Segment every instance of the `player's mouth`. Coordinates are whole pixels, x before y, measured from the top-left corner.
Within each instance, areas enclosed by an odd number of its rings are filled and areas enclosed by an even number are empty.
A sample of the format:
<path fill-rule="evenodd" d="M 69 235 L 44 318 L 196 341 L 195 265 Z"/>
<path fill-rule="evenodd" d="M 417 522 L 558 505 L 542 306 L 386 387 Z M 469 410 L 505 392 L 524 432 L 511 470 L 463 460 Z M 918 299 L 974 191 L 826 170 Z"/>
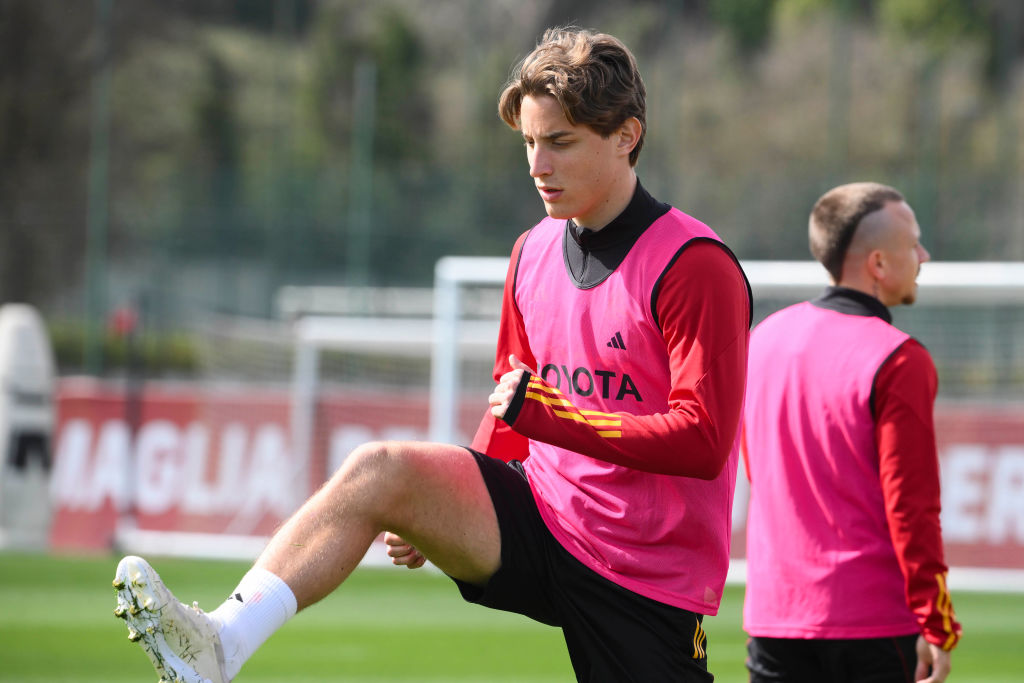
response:
<path fill-rule="evenodd" d="M 537 186 L 537 189 L 540 195 L 545 202 L 552 202 L 557 200 L 562 195 L 563 191 L 561 188 L 550 187 L 546 186 Z"/>

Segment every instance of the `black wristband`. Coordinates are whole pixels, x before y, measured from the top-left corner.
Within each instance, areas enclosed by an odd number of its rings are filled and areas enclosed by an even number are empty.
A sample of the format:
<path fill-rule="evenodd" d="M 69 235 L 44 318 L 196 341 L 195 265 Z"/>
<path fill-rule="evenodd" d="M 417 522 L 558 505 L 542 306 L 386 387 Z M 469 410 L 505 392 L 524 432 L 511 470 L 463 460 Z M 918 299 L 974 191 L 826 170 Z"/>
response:
<path fill-rule="evenodd" d="M 526 392 L 532 375 L 528 372 L 524 372 L 517 387 L 514 395 L 501 419 L 510 426 L 514 424 L 524 404 Z"/>

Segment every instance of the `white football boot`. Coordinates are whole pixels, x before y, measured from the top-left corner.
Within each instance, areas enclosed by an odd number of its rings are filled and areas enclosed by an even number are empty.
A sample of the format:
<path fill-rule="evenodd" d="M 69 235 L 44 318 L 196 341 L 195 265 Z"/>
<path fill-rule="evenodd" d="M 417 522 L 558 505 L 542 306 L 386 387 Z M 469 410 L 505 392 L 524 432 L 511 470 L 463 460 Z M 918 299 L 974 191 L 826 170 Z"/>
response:
<path fill-rule="evenodd" d="M 113 582 L 117 595 L 117 604 L 114 615 L 125 620 L 129 630 L 129 640 L 140 644 L 159 675 L 161 683 L 230 683 L 224 672 L 224 659 L 219 635 L 211 618 L 194 603 L 191 608 L 179 602 L 165 586 L 154 569 L 141 557 L 127 556 L 119 562 Z"/>

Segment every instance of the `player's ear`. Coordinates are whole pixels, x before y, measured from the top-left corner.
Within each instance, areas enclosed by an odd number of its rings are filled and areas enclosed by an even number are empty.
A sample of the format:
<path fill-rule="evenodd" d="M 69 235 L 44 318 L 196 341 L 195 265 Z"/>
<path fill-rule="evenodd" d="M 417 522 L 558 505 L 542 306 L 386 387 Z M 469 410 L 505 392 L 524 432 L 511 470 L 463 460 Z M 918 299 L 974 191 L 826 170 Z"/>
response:
<path fill-rule="evenodd" d="M 636 117 L 629 117 L 620 127 L 616 133 L 618 142 L 617 149 L 619 153 L 628 156 L 639 142 L 642 132 L 642 125 Z"/>
<path fill-rule="evenodd" d="M 871 250 L 867 256 L 865 266 L 873 279 L 878 280 L 883 278 L 886 272 L 887 266 L 887 262 L 885 250 L 877 248 Z"/>

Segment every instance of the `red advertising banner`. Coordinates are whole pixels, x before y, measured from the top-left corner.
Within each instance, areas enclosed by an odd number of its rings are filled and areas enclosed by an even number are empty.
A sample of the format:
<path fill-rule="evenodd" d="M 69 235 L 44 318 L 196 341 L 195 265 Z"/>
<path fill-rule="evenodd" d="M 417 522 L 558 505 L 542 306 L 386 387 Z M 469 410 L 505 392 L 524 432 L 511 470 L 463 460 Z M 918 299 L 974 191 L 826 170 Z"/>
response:
<path fill-rule="evenodd" d="M 995 406 L 972 406 L 968 409 L 950 407 L 936 414 L 936 429 L 942 468 L 942 522 L 948 565 L 957 566 L 1024 568 L 1024 405 L 1012 410 Z"/>
<path fill-rule="evenodd" d="M 130 517 L 139 528 L 207 533 L 269 534 L 301 501 L 297 496 L 308 491 L 308 482 L 297 479 L 306 475 L 291 455 L 287 394 L 246 391 L 213 393 L 189 388 L 147 387 L 143 395 L 131 396 L 116 388 L 92 382 L 62 382 L 58 395 L 55 464 L 51 487 L 56 508 L 50 541 L 56 548 L 110 548 L 118 519 Z"/>
<path fill-rule="evenodd" d="M 135 397 L 114 384 L 64 379 L 59 385 L 52 493 L 55 513 L 50 542 L 55 549 L 110 549 L 120 522 L 147 531 L 267 537 L 339 464 L 353 447 L 372 439 L 425 439 L 428 422 L 428 396 L 398 392 L 329 392 L 318 396 L 309 461 L 300 455 L 293 439 L 291 398 L 287 390 L 220 389 L 199 385 L 177 386 L 151 382 Z M 949 565 L 997 568 L 1024 568 L 1024 406 L 1013 410 L 991 406 L 938 405 L 936 419 L 943 488 L 943 528 Z M 743 557 L 747 486 L 740 468 L 734 516 L 733 556 Z M 463 422 L 483 413 L 477 406 L 466 406 Z"/>
<path fill-rule="evenodd" d="M 299 457 L 292 439 L 290 394 L 285 390 L 261 391 L 150 384 L 136 397 L 115 385 L 86 380 L 65 380 L 59 385 L 53 474 L 50 488 L 55 508 L 50 544 L 57 549 L 108 549 L 120 522 L 144 531 L 267 537 L 319 485 L 353 447 L 370 439 L 425 438 L 427 419 L 427 399 L 362 392 L 324 396 L 318 402 L 310 459 Z"/>

